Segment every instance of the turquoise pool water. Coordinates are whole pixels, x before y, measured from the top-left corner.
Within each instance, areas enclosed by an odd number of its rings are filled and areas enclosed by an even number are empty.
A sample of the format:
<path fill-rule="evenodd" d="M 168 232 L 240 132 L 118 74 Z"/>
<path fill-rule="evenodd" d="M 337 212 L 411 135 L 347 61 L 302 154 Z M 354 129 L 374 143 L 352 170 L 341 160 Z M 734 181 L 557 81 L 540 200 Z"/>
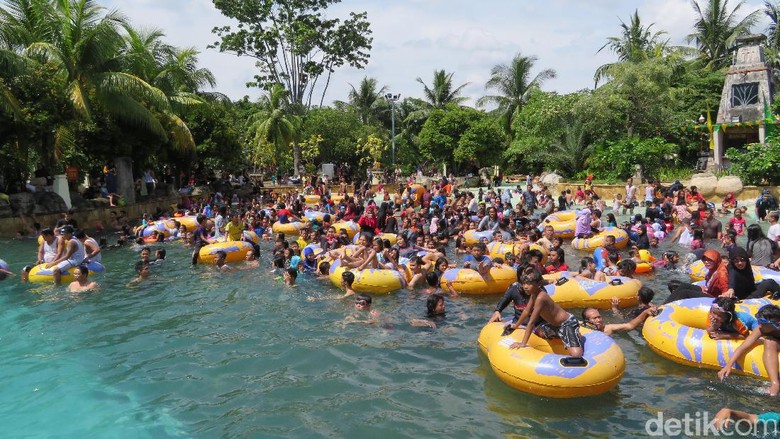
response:
<path fill-rule="evenodd" d="M 301 276 L 298 289 L 287 288 L 267 269 L 268 257 L 263 256 L 263 268 L 218 274 L 210 266 L 189 267 L 189 251 L 179 244 L 168 244 L 168 260 L 148 283 L 127 288 L 137 256 L 131 249 L 106 250 L 104 260 L 110 272 L 99 277 L 101 292 L 72 297 L 61 287 L 20 284 L 17 277 L 0 282 L 0 432 L 3 437 L 155 438 L 176 437 L 369 437 L 632 437 L 645 435 L 645 422 L 663 411 L 667 417 L 728 406 L 751 410 L 779 410 L 777 401 L 764 396 L 765 383 L 738 376 L 720 384 L 713 371 L 688 368 L 660 358 L 648 348 L 638 333 L 615 336 L 627 359 L 627 370 L 619 386 L 605 395 L 575 400 L 550 400 L 516 392 L 497 379 L 475 342 L 498 297 L 448 299 L 446 321 L 436 330 L 412 327 L 407 320 L 424 315 L 424 298 L 403 291 L 375 298 L 374 307 L 390 319 L 388 325 L 371 325 L 354 316 L 352 301 L 327 300 L 307 301 L 305 297 L 332 298 L 339 293 L 332 285 Z M 3 241 L 1 255 L 17 271 L 35 254 L 34 242 Z M 663 297 L 668 294 L 662 284 L 674 277 L 685 279 L 684 274 L 665 274 L 645 279 Z"/>

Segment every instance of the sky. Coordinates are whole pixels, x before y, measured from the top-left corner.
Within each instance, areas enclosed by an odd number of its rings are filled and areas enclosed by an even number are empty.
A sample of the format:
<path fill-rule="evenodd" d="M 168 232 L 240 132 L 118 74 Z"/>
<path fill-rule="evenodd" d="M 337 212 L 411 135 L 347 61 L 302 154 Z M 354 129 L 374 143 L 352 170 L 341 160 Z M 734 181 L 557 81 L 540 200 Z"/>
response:
<path fill-rule="evenodd" d="M 419 77 L 430 86 L 434 70 L 452 71 L 454 85 L 467 84 L 463 91 L 467 105 L 474 105 L 476 99 L 488 93 L 483 86 L 489 78 L 491 68 L 498 64 L 508 64 L 517 53 L 537 57 L 534 73 L 546 68 L 554 69 L 558 76 L 544 83 L 543 90 L 564 93 L 593 87 L 593 73 L 599 66 L 616 60 L 608 50 L 598 51 L 610 36 L 620 36 L 620 20 L 628 24 L 636 8 L 644 25 L 653 24 L 652 31 L 665 31 L 672 45 L 684 45 L 696 18 L 690 0 L 400 0 L 344 0 L 327 11 L 328 17 L 345 18 L 350 11 L 367 12 L 373 35 L 373 43 L 368 64 L 364 69 L 342 68 L 334 73 L 324 101 L 327 106 L 335 100 L 346 100 L 352 85 L 357 86 L 364 76 L 373 77 L 390 92 L 406 97 L 422 97 L 422 85 L 415 80 Z M 235 100 L 247 96 L 255 100 L 262 93 L 259 89 L 245 87 L 256 71 L 253 60 L 206 48 L 218 39 L 211 31 L 213 27 L 232 23 L 213 6 L 212 0 L 99 0 L 105 7 L 122 11 L 134 26 L 160 28 L 166 35 L 166 41 L 179 47 L 194 47 L 200 51 L 200 64 L 214 72 L 218 83 L 215 89 Z M 747 0 L 740 11 L 740 17 L 763 7 L 763 1 Z M 768 21 L 763 17 L 753 32 L 764 32 Z M 729 4 L 732 8 L 738 1 L 733 0 Z"/>

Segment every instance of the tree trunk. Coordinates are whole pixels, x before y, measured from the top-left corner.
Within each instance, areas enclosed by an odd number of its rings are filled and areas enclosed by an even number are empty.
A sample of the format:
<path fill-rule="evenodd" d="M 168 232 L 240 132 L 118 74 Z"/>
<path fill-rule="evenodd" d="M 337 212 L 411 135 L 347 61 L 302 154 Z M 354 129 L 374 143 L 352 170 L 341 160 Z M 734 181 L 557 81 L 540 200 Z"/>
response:
<path fill-rule="evenodd" d="M 295 176 L 299 176 L 303 175 L 301 167 L 301 148 L 299 144 L 294 141 L 292 146 L 293 150 L 293 156 L 294 162 L 293 167 L 294 167 L 293 171 Z"/>
<path fill-rule="evenodd" d="M 133 175 L 132 159 L 128 157 L 118 157 L 113 160 L 117 170 L 117 188 L 120 195 L 124 197 L 127 204 L 135 204 L 135 187 Z"/>

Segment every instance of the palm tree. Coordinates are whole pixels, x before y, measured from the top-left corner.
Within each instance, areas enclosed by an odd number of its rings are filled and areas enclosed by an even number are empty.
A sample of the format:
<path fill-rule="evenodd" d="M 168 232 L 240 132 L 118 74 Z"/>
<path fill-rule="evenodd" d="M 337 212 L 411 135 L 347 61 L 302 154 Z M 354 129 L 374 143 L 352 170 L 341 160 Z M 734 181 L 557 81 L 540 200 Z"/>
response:
<path fill-rule="evenodd" d="M 447 74 L 444 70 L 435 70 L 433 80 L 430 88 L 419 76 L 416 80 L 423 85 L 423 89 L 425 100 L 422 102 L 426 102 L 430 108 L 437 109 L 444 108 L 448 103 L 460 104 L 468 98 L 459 95 L 468 83 L 463 84 L 453 89 L 452 77 L 454 73 Z"/>
<path fill-rule="evenodd" d="M 534 56 L 525 57 L 518 53 L 513 59 L 510 65 L 500 64 L 493 67 L 491 71 L 491 77 L 486 84 L 485 89 L 495 89 L 499 94 L 484 96 L 477 101 L 477 105 L 496 104 L 502 115 L 502 126 L 510 142 L 513 137 L 512 124 L 515 118 L 520 112 L 527 101 L 532 91 L 539 88 L 544 81 L 556 77 L 556 72 L 552 69 L 545 69 L 531 77 L 534 64 L 538 59 Z"/>
<path fill-rule="evenodd" d="M 383 86 L 377 90 L 378 82 L 375 78 L 364 77 L 361 81 L 357 89 L 350 83 L 351 90 L 349 93 L 349 103 L 354 109 L 360 121 L 364 124 L 368 124 L 375 121 L 377 116 L 376 113 L 377 107 L 382 101 L 384 93 L 387 91 L 387 87 Z"/>
<path fill-rule="evenodd" d="M 574 175 L 586 168 L 585 163 L 595 147 L 591 144 L 586 144 L 585 139 L 585 130 L 583 124 L 578 121 L 565 123 L 563 133 L 558 141 L 551 144 L 547 150 L 542 154 L 545 158 L 545 162 L 552 164 L 554 167 L 570 176 Z"/>
<path fill-rule="evenodd" d="M 738 37 L 749 33 L 751 28 L 759 18 L 759 11 L 754 11 L 739 21 L 737 14 L 740 8 L 744 6 L 746 0 L 741 0 L 730 12 L 728 8 L 728 0 L 707 0 L 703 8 L 697 0 L 692 0 L 692 6 L 698 15 L 698 19 L 694 25 L 695 32 L 686 37 L 689 43 L 694 42 L 699 52 L 700 61 L 708 68 L 717 70 L 728 65 L 729 61 L 728 57 L 729 49 L 735 42 Z"/>
<path fill-rule="evenodd" d="M 780 28 L 778 28 L 778 21 L 780 21 L 780 5 L 771 2 L 767 0 L 765 3 L 764 13 L 770 20 L 766 31 L 767 37 L 767 45 L 776 55 L 780 50 Z"/>
<path fill-rule="evenodd" d="M 248 137 L 253 147 L 252 161 L 258 165 L 273 165 L 277 171 L 277 177 L 281 177 L 281 158 L 283 151 L 293 145 L 297 132 L 298 121 L 294 116 L 287 113 L 284 109 L 287 104 L 288 93 L 281 84 L 274 84 L 269 93 L 260 100 L 263 110 L 252 116 L 248 130 Z M 295 163 L 294 168 L 297 173 L 300 167 L 300 163 Z"/>
<path fill-rule="evenodd" d="M 668 40 L 660 40 L 667 33 L 663 31 L 651 32 L 654 23 L 644 27 L 636 9 L 628 25 L 620 19 L 622 31 L 621 36 L 607 37 L 607 42 L 599 49 L 597 53 L 607 48 L 618 57 L 619 62 L 641 62 L 650 58 L 663 56 L 668 46 Z M 595 87 L 602 80 L 608 77 L 608 72 L 613 63 L 600 66 L 594 74 Z"/>

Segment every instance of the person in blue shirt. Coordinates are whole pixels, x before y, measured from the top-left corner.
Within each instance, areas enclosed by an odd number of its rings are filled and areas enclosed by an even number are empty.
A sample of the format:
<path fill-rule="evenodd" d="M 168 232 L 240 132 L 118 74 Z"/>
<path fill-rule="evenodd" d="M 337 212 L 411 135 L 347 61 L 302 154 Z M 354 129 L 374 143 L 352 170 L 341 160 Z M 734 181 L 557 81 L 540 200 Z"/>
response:
<path fill-rule="evenodd" d="M 488 251 L 484 243 L 474 243 L 470 249 L 470 254 L 463 259 L 463 268 L 465 269 L 469 268 L 477 271 L 483 276 L 487 275 L 492 265 L 491 259 L 484 254 Z"/>
<path fill-rule="evenodd" d="M 709 313 L 708 319 L 710 323 L 707 329 L 709 336 L 713 339 L 743 339 L 756 329 L 758 323 L 756 319 L 748 313 L 735 311 L 735 306 L 736 302 L 733 298 L 722 296 L 715 299 L 712 304 Z"/>

